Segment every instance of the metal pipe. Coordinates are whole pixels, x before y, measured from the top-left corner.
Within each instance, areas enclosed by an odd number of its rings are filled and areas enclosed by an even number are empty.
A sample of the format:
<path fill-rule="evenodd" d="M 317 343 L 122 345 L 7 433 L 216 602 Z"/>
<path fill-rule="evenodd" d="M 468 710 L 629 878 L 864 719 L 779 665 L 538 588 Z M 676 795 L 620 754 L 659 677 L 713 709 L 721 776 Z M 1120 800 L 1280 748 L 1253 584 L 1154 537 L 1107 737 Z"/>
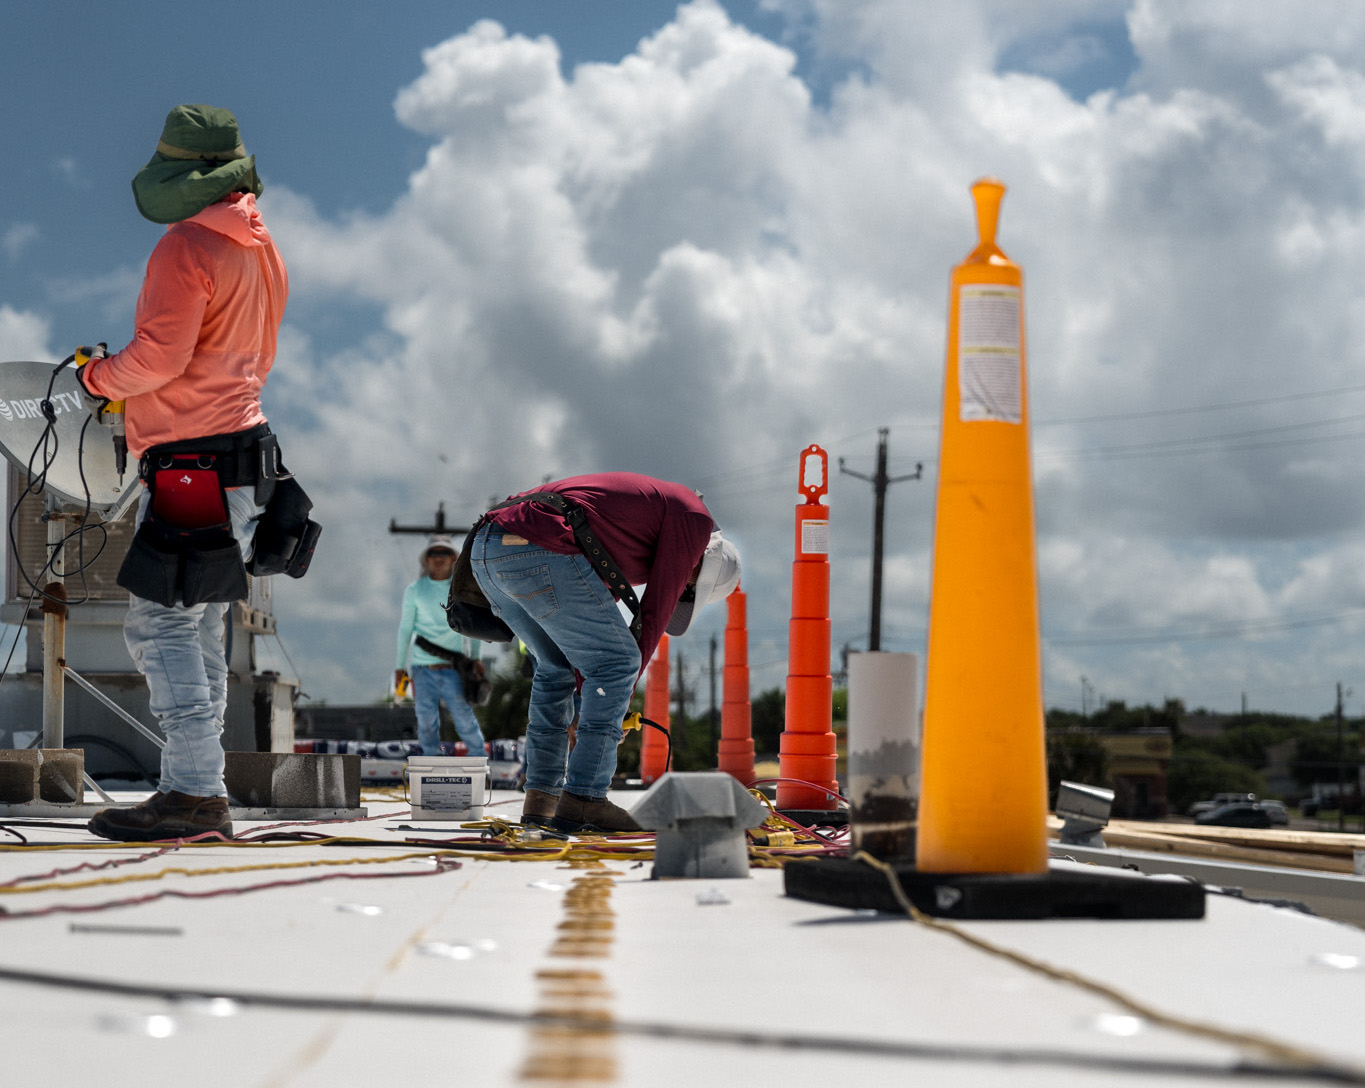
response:
<path fill-rule="evenodd" d="M 43 640 L 43 735 L 45 748 L 60 749 L 64 747 L 64 714 L 62 672 L 65 666 L 65 640 L 66 598 L 64 584 L 63 544 L 64 534 L 61 515 L 55 502 L 50 495 L 46 502 L 45 518 L 51 580 L 43 588 L 41 609 L 44 615 Z"/>
<path fill-rule="evenodd" d="M 160 749 L 164 749 L 166 743 L 164 739 L 154 733 L 146 726 L 63 662 L 60 668 L 62 672 L 95 698 L 154 744 Z"/>

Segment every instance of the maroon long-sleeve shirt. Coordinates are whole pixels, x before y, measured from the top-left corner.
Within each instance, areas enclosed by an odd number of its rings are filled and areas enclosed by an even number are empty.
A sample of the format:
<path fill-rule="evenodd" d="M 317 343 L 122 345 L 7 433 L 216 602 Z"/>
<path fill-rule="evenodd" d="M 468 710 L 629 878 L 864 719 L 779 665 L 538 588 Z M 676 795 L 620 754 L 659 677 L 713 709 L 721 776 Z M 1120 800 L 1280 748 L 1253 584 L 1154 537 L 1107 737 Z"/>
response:
<path fill-rule="evenodd" d="M 642 667 L 649 662 L 693 572 L 702 557 L 714 527 L 714 520 L 698 495 L 681 485 L 630 472 L 612 472 L 573 477 L 544 485 L 518 495 L 544 491 L 558 492 L 583 507 L 590 527 L 632 586 L 647 586 L 640 599 L 642 626 L 640 643 Z M 570 527 L 558 512 L 543 504 L 528 502 L 495 511 L 488 516 L 506 531 L 562 555 L 580 552 Z"/>

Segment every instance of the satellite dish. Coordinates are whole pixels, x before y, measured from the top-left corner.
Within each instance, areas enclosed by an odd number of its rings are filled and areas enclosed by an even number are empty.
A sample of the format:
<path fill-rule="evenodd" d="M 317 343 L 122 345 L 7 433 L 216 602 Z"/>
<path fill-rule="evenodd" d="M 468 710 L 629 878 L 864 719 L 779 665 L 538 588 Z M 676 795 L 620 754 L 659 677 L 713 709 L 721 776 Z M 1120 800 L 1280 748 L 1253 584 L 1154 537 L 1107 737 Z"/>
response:
<path fill-rule="evenodd" d="M 59 364 L 32 361 L 0 362 L 0 450 L 24 475 L 41 473 L 47 461 L 43 490 L 60 504 L 83 509 L 88 505 L 107 521 L 115 520 L 139 493 L 136 468 L 121 481 L 116 470 L 113 437 L 108 428 L 92 423 L 80 396 L 74 366 L 67 366 L 54 375 Z M 53 435 L 49 436 L 46 451 L 38 448 L 48 424 L 40 404 L 44 399 L 50 401 L 54 416 Z"/>

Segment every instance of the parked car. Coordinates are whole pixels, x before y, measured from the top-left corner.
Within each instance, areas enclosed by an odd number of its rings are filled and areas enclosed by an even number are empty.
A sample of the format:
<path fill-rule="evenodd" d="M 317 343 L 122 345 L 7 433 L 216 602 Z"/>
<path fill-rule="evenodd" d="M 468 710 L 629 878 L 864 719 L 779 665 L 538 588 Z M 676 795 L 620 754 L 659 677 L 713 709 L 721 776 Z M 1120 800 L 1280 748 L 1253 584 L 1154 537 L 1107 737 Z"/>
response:
<path fill-rule="evenodd" d="M 1194 818 L 1224 805 L 1238 803 L 1254 803 L 1258 800 L 1254 793 L 1234 793 L 1216 793 L 1212 800 L 1199 801 L 1192 804 L 1186 813 Z"/>
<path fill-rule="evenodd" d="M 1267 799 L 1259 802 L 1260 805 L 1270 818 L 1272 825 L 1281 826 L 1287 826 L 1289 822 L 1289 815 L 1287 807 L 1283 801 Z"/>
<path fill-rule="evenodd" d="M 1317 796 L 1311 796 L 1302 800 L 1300 804 L 1300 812 L 1306 818 L 1317 817 L 1326 812 L 1336 812 L 1343 807 L 1342 799 L 1335 794 L 1324 794 Z M 1344 813 L 1350 815 L 1359 814 L 1362 810 L 1362 803 L 1359 795 L 1349 792 L 1344 799 Z"/>
<path fill-rule="evenodd" d="M 1261 804 L 1252 802 L 1226 804 L 1197 816 L 1194 821 L 1200 825 L 1206 825 L 1251 828 L 1268 828 L 1273 825 L 1271 817 Z"/>

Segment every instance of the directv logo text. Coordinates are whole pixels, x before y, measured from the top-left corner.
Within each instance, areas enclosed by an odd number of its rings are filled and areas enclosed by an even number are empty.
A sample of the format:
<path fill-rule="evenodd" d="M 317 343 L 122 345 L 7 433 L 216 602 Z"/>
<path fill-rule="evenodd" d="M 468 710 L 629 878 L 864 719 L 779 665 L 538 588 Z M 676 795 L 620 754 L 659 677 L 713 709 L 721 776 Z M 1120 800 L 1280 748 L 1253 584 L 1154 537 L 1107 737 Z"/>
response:
<path fill-rule="evenodd" d="M 15 419 L 43 418 L 39 400 L 34 399 L 14 400 L 7 401 L 0 398 L 0 417 L 9 423 Z M 65 411 L 80 411 L 82 406 L 78 393 L 53 393 L 51 398 L 54 414 L 60 414 Z"/>

